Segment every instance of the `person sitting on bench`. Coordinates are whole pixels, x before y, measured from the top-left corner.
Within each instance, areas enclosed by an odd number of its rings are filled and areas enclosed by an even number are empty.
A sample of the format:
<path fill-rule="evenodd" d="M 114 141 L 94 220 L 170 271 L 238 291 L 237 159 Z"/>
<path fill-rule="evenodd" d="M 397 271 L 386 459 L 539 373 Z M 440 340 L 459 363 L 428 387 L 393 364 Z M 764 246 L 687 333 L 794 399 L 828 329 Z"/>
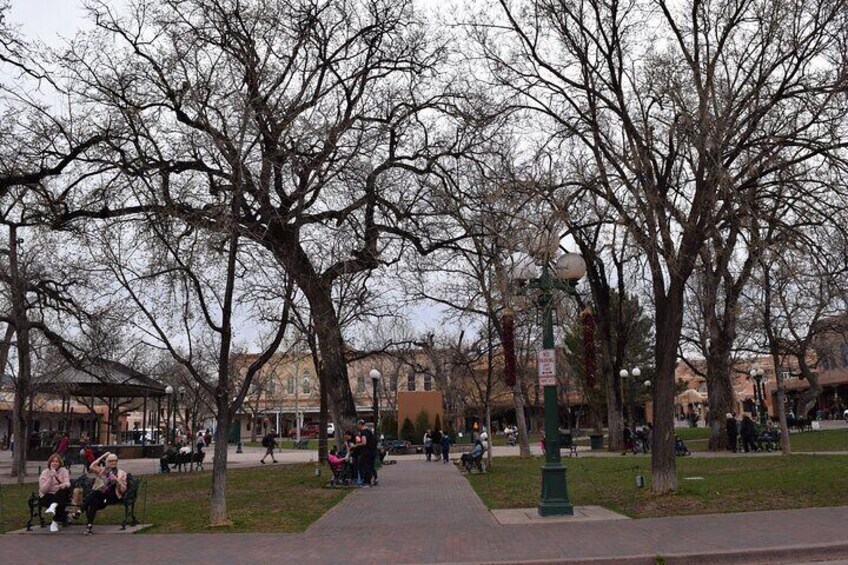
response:
<path fill-rule="evenodd" d="M 87 520 L 86 535 L 92 534 L 93 524 L 97 511 L 102 509 L 111 504 L 116 504 L 120 502 L 127 490 L 127 472 L 118 469 L 118 458 L 116 454 L 107 452 L 96 460 L 91 466 L 91 472 L 98 475 L 90 492 L 85 501 Z M 105 458 L 106 466 L 102 468 L 99 464 Z"/>
<path fill-rule="evenodd" d="M 47 469 L 42 472 L 39 478 L 39 493 L 42 506 L 48 506 L 45 512 L 52 515 L 53 519 L 50 525 L 50 532 L 59 532 L 59 522 L 65 522 L 67 518 L 65 508 L 69 502 L 71 493 L 70 475 L 67 468 L 63 467 L 63 459 L 55 452 L 49 458 L 47 462 Z"/>
<path fill-rule="evenodd" d="M 176 461 L 176 456 L 177 452 L 169 441 L 163 454 L 160 458 L 160 472 L 165 473 L 170 472 L 170 464 Z"/>

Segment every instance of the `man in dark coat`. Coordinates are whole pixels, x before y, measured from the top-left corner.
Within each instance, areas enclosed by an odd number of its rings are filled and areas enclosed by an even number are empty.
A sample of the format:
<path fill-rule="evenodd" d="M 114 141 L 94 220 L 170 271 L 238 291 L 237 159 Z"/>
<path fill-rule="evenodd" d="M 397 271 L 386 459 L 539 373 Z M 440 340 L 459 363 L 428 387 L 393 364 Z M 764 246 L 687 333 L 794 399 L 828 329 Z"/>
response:
<path fill-rule="evenodd" d="M 728 442 L 728 448 L 734 452 L 737 452 L 738 424 L 733 414 L 731 413 L 726 413 L 726 431 Z"/>
<path fill-rule="evenodd" d="M 740 430 L 743 443 L 743 448 L 746 453 L 750 450 L 756 451 L 756 446 L 755 442 L 756 434 L 756 427 L 749 415 L 745 414 L 743 417 L 741 424 L 741 430 Z"/>

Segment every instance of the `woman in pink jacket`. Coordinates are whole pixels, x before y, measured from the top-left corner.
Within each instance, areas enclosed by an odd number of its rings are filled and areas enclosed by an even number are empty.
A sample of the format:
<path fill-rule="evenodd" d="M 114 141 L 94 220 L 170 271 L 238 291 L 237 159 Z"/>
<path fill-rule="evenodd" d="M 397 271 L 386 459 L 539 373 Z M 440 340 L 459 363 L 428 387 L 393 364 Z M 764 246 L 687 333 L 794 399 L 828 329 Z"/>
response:
<path fill-rule="evenodd" d="M 42 472 L 39 478 L 39 489 L 42 505 L 49 505 L 45 513 L 52 515 L 53 520 L 50 525 L 50 532 L 59 532 L 59 527 L 58 523 L 66 521 L 66 513 L 65 508 L 70 500 L 71 492 L 70 476 L 68 470 L 63 465 L 63 460 L 59 455 L 54 453 L 47 461 L 47 469 Z"/>

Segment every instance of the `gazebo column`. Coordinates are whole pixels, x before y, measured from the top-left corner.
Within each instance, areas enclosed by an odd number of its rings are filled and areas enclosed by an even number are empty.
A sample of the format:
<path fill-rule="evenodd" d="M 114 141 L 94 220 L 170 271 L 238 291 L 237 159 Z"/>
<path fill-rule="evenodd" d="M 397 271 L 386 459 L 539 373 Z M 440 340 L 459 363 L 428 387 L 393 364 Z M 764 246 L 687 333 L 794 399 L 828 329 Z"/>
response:
<path fill-rule="evenodd" d="M 143 411 L 142 434 L 142 444 L 143 450 L 146 445 L 147 425 L 147 394 L 143 398 Z"/>

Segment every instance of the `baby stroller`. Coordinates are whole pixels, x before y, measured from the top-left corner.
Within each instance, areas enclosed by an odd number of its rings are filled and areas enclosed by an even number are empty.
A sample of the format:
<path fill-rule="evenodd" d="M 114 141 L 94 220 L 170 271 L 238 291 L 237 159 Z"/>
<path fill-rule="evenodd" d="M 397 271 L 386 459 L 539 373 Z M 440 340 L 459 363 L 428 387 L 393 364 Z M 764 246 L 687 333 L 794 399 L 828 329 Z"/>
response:
<path fill-rule="evenodd" d="M 759 434 L 756 440 L 758 450 L 775 451 L 780 450 L 780 436 L 777 430 L 769 429 L 764 429 Z"/>
<path fill-rule="evenodd" d="M 352 484 L 352 472 L 351 465 L 347 458 L 340 457 L 333 453 L 330 453 L 327 460 L 331 470 L 332 474 L 329 485 L 332 486 L 348 486 Z"/>
<path fill-rule="evenodd" d="M 687 456 L 692 455 L 690 451 L 682 440 L 679 436 L 675 435 L 675 439 L 674 446 L 676 456 Z"/>
<path fill-rule="evenodd" d="M 485 447 L 479 442 L 477 442 L 471 452 L 462 454 L 461 459 L 460 458 L 463 469 L 470 474 L 475 467 L 481 473 L 486 472 L 483 462 L 483 455 L 485 451 Z"/>

